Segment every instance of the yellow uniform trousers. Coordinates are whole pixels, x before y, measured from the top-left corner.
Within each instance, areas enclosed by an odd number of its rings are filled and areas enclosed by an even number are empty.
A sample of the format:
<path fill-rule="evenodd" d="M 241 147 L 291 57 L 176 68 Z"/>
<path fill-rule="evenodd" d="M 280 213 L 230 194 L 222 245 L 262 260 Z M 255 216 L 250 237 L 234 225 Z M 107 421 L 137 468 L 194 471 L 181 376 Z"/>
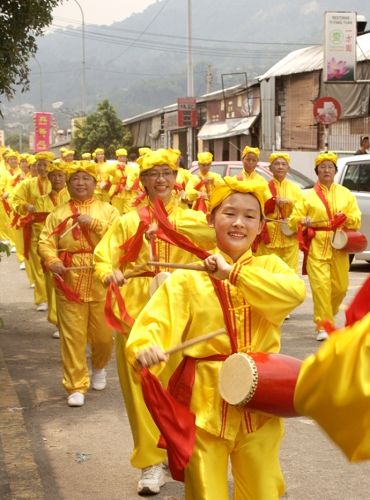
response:
<path fill-rule="evenodd" d="M 314 320 L 317 326 L 318 331 L 320 328 L 320 323 L 327 320 L 332 323 L 346 294 L 348 286 L 349 258 L 348 254 L 344 251 L 332 249 L 332 260 L 320 260 L 308 256 L 307 265 L 307 271 L 312 293 L 314 305 Z"/>
<path fill-rule="evenodd" d="M 32 243 L 30 246 L 28 264 L 30 268 L 33 281 L 34 285 L 34 302 L 36 305 L 47 302 L 47 296 L 44 272 L 41 265 L 41 261 L 40 257 L 37 252 L 37 242 L 32 241 Z"/>
<path fill-rule="evenodd" d="M 280 444 L 284 434 L 284 429 L 282 420 L 278 418 L 270 418 L 264 425 L 254 432 L 244 433 L 241 429 L 234 440 L 221 438 L 213 435 L 200 428 L 196 427 L 196 442 L 192 456 L 188 465 L 185 470 L 185 500 L 228 500 L 228 459 L 230 455 L 234 484 L 234 500 L 275 500 L 284 494 L 285 485 L 279 462 L 279 454 Z"/>
<path fill-rule="evenodd" d="M 58 317 L 58 322 L 61 340 L 61 353 L 63 365 L 63 386 L 69 394 L 76 391 L 86 393 L 89 387 L 90 382 L 85 350 L 88 341 L 91 346 L 91 358 L 92 368 L 97 369 L 101 369 L 105 367 L 111 358 L 112 350 L 112 331 L 107 325 L 104 318 L 104 302 L 84 302 L 80 304 L 70 301 L 60 294 L 56 294 Z"/>
<path fill-rule="evenodd" d="M 54 286 L 52 281 L 52 277 L 50 273 L 46 271 L 45 275 L 45 282 L 47 298 L 48 306 L 48 314 L 47 318 L 49 322 L 57 326 L 58 326 L 57 312 L 56 303 L 56 295 Z"/>
<path fill-rule="evenodd" d="M 116 334 L 116 348 L 117 366 L 122 393 L 124 396 L 125 406 L 129 420 L 134 442 L 134 448 L 131 457 L 131 462 L 132 466 L 140 469 L 164 462 L 167 456 L 166 451 L 157 447 L 159 436 L 159 431 L 154 422 L 147 408 L 143 399 L 141 385 L 138 379 L 135 380 L 132 368 L 127 362 L 125 354 L 125 349 L 127 338 L 118 332 Z"/>

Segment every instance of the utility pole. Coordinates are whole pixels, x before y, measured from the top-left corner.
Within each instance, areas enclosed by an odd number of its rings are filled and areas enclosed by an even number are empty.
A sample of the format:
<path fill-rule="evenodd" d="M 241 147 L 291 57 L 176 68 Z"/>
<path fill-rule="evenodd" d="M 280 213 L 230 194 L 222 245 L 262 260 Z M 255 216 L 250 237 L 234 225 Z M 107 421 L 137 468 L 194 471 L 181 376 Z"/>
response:
<path fill-rule="evenodd" d="M 86 68 L 85 45 L 85 22 L 84 13 L 82 8 L 78 0 L 74 0 L 80 10 L 82 23 L 81 25 L 82 31 L 82 74 L 81 87 L 82 91 L 81 92 L 81 96 L 82 112 L 85 117 L 86 113 Z"/>
<path fill-rule="evenodd" d="M 206 92 L 207 94 L 211 93 L 212 89 L 213 76 L 212 73 L 212 66 L 209 64 L 207 67 L 207 71 L 206 88 Z"/>
<path fill-rule="evenodd" d="M 193 97 L 194 95 L 193 69 L 192 56 L 192 9 L 191 0 L 187 0 L 187 93 L 188 97 Z M 191 168 L 193 155 L 193 131 L 191 125 L 187 131 L 187 141 L 188 163 L 188 167 Z"/>

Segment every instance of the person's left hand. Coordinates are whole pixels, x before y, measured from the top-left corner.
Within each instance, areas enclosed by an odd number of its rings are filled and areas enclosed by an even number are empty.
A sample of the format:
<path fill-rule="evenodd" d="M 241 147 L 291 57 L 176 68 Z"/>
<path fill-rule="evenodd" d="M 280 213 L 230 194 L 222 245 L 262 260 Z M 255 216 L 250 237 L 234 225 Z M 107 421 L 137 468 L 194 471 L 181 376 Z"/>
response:
<path fill-rule="evenodd" d="M 232 268 L 232 266 L 226 262 L 225 258 L 220 254 L 213 254 L 205 259 L 204 263 L 207 271 L 213 277 L 220 280 L 228 279 Z"/>

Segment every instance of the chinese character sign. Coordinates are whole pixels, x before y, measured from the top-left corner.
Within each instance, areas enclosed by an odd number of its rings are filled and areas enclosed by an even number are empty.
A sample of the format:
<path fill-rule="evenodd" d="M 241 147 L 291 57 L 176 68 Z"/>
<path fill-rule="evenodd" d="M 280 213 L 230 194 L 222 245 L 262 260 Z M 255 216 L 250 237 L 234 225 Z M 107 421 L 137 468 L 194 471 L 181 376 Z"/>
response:
<path fill-rule="evenodd" d="M 325 33 L 324 56 L 323 78 L 324 82 L 338 83 L 343 82 L 355 81 L 356 77 L 356 38 L 357 34 L 356 19 L 356 12 L 325 12 Z"/>
<path fill-rule="evenodd" d="M 190 97 L 186 97 L 182 98 L 177 98 L 178 112 L 178 128 L 187 127 L 191 127 L 193 128 L 197 126 L 197 121 L 196 98 Z"/>
<path fill-rule="evenodd" d="M 36 112 L 34 115 L 34 124 L 35 128 L 34 143 L 34 151 L 36 152 L 45 151 L 49 150 L 50 144 L 51 122 L 51 113 L 43 112 Z"/>

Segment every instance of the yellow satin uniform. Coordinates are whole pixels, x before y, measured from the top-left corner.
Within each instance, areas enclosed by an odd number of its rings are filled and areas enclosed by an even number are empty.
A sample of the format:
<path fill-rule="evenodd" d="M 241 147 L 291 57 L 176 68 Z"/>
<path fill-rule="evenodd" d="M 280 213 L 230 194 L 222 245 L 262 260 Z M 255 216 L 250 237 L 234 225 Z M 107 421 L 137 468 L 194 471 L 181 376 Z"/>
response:
<path fill-rule="evenodd" d="M 157 448 L 159 433 L 147 409 L 142 396 L 141 388 L 127 362 L 125 354 L 125 348 L 130 329 L 129 325 L 122 323 L 123 333 L 116 333 L 116 348 L 117 364 L 121 387 L 134 441 L 134 448 L 131 458 L 131 465 L 141 469 L 164 462 L 166 455 L 165 451 Z M 120 218 L 97 246 L 94 253 L 95 273 L 102 282 L 115 269 L 119 269 L 119 261 L 122 251 L 119 247 L 137 232 L 140 221 L 138 211 L 131 211 Z M 207 226 L 205 215 L 201 212 L 197 212 L 189 209 L 185 210 L 170 203 L 166 207 L 169 221 L 175 226 L 176 230 L 207 250 L 214 248 L 215 244 L 215 231 Z M 148 277 L 130 278 L 127 284 L 123 285 L 120 290 L 126 304 L 126 309 L 130 316 L 135 320 L 150 298 L 149 288 L 152 278 Z M 160 261 L 176 263 L 188 263 L 195 260 L 195 256 L 178 247 L 157 239 L 155 243 L 154 256 Z M 125 269 L 125 273 L 132 271 L 135 267 L 146 263 L 150 258 L 148 240 L 143 236 L 143 243 L 138 257 L 135 263 L 128 263 Z M 173 368 L 171 364 L 164 376 L 165 380 Z M 174 269 L 159 267 L 158 271 L 170 271 Z M 153 267 L 144 268 L 140 271 L 154 271 Z"/>
<path fill-rule="evenodd" d="M 346 294 L 348 285 L 349 257 L 347 251 L 334 249 L 331 244 L 333 236 L 333 231 L 316 231 L 310 246 L 307 261 L 307 272 L 312 292 L 314 307 L 314 320 L 319 331 L 322 321 L 328 321 L 332 323 Z M 343 229 L 358 229 L 361 225 L 361 214 L 355 197 L 346 187 L 333 183 L 329 189 L 320 183 L 320 185 L 330 208 L 331 214 L 344 213 L 347 217 Z M 328 221 L 328 216 L 325 206 L 313 188 L 303 192 L 303 198 L 295 204 L 289 222 L 290 227 L 296 228 L 301 219 L 309 217 L 313 223 L 320 221 L 316 226 L 326 226 L 322 221 Z"/>
<path fill-rule="evenodd" d="M 48 194 L 36 199 L 35 204 L 35 212 L 52 212 L 56 207 L 65 203 L 71 198 L 66 187 L 58 192 L 52 191 Z M 48 306 L 48 321 L 57 326 L 58 324 L 57 317 L 56 304 L 55 291 L 50 273 L 46 271 L 43 275 L 45 282 Z M 42 223 L 34 223 L 32 229 L 31 251 L 37 253 L 38 242 L 40 237 L 40 235 L 45 223 L 41 222 Z"/>
<path fill-rule="evenodd" d="M 81 303 L 77 303 L 67 299 L 60 290 L 56 288 L 57 317 L 61 339 L 61 350 L 63 366 L 63 385 L 68 393 L 78 392 L 86 393 L 90 383 L 89 375 L 85 352 L 87 342 L 91 343 L 91 357 L 92 367 L 96 369 L 104 368 L 110 360 L 112 351 L 112 332 L 105 322 L 104 313 L 105 289 L 93 275 L 93 249 L 118 216 L 117 210 L 109 204 L 93 198 L 82 202 L 73 199 L 75 207 L 80 214 L 86 214 L 91 216 L 92 220 L 88 228 L 89 242 L 80 228 L 76 240 L 71 230 L 64 235 L 51 235 L 54 229 L 63 221 L 72 214 L 70 203 L 63 204 L 55 209 L 47 218 L 39 239 L 38 250 L 47 270 L 52 263 L 61 262 L 62 251 L 67 251 L 71 258 L 70 267 L 85 267 L 87 268 L 68 271 L 63 277 L 66 285 L 80 296 Z M 67 230 L 74 223 L 71 219 L 67 226 Z"/>
<path fill-rule="evenodd" d="M 367 313 L 363 318 L 352 325 L 333 333 L 325 342 L 316 353 L 307 358 L 303 363 L 301 367 L 295 391 L 294 403 L 295 407 L 300 414 L 313 418 L 342 450 L 351 462 L 370 459 L 370 390 L 369 383 L 370 361 L 369 351 L 370 339 L 370 313 Z"/>
<path fill-rule="evenodd" d="M 22 216 L 26 216 L 29 212 L 27 207 L 29 204 L 34 205 L 37 199 L 51 191 L 51 184 L 48 178 L 42 178 L 38 176 L 31 178 L 27 178 L 16 186 L 11 199 L 13 208 L 16 213 Z M 34 291 L 34 301 L 36 305 L 47 302 L 47 296 L 44 277 L 39 257 L 35 248 L 30 253 L 29 258 L 26 265 L 29 266 L 31 278 L 35 286 Z"/>
<path fill-rule="evenodd" d="M 139 176 L 139 169 L 138 165 L 134 164 L 121 165 L 117 163 L 112 169 L 107 169 L 107 170 L 111 184 L 109 191 L 109 197 L 112 205 L 115 206 L 121 215 L 133 209 L 132 204 L 136 196 L 136 190 L 133 190 L 133 184 Z"/>
<path fill-rule="evenodd" d="M 265 243 L 261 241 L 258 248 L 258 254 L 261 255 L 274 253 L 284 260 L 292 269 L 298 272 L 299 249 L 297 235 L 287 236 L 282 232 L 282 224 L 267 220 L 266 222 L 270 243 Z M 300 188 L 290 181 L 285 179 L 280 182 L 273 177 L 272 181 L 276 189 L 277 197 L 289 200 L 294 204 L 302 198 L 302 192 Z M 282 214 L 277 205 L 272 213 L 264 213 L 270 219 L 283 219 Z M 268 187 L 269 198 L 271 193 Z"/>
<path fill-rule="evenodd" d="M 247 498 L 275 500 L 284 493 L 284 482 L 278 458 L 280 442 L 283 436 L 283 423 L 280 418 L 261 414 L 239 407 L 231 406 L 221 399 L 218 389 L 218 376 L 223 361 L 203 361 L 197 361 L 190 408 L 196 416 L 196 442 L 192 457 L 185 471 L 185 491 L 187 499 L 205 500 L 213 499 L 228 500 L 227 464 L 230 456 L 234 475 L 234 498 L 242 500 Z M 274 255 L 254 257 L 249 249 L 233 266 L 229 280 L 224 280 L 226 290 L 228 311 L 237 334 L 237 351 L 242 352 L 252 351 L 276 352 L 280 351 L 280 326 L 288 313 L 303 301 L 305 294 L 305 285 L 295 272 Z M 132 366 L 139 351 L 151 345 L 158 345 L 164 351 L 184 341 L 225 327 L 223 312 L 208 274 L 203 272 L 177 270 L 156 292 L 135 322 L 127 343 L 126 352 Z M 187 348 L 183 354 L 197 359 L 219 354 L 231 355 L 230 339 L 226 334 Z M 159 371 L 163 364 L 153 367 L 153 371 Z M 222 254 L 229 263 L 233 264 L 229 256 Z"/>
<path fill-rule="evenodd" d="M 197 175 L 192 177 L 187 183 L 185 190 L 186 196 L 189 201 L 193 203 L 193 209 L 195 206 L 200 194 L 203 193 L 207 195 L 205 199 L 205 203 L 208 210 L 209 206 L 209 198 L 212 192 L 217 185 L 223 184 L 222 178 L 219 174 L 209 171 L 204 175 L 199 171 Z"/>

